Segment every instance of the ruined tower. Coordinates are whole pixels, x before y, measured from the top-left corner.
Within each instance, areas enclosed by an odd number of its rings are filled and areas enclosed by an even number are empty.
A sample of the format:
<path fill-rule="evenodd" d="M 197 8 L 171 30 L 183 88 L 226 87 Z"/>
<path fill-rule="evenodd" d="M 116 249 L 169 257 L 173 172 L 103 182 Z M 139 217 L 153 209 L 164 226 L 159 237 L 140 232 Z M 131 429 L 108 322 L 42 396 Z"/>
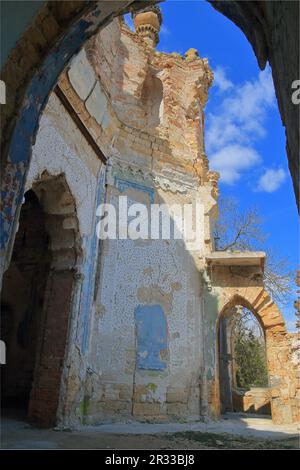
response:
<path fill-rule="evenodd" d="M 112 143 L 104 146 L 109 162 L 106 175 L 106 200 L 118 209 L 121 197 L 127 197 L 128 206 L 139 203 L 150 211 L 153 204 L 172 206 L 197 205 L 201 208 L 191 223 L 198 223 L 198 237 L 192 249 L 183 240 L 169 239 L 107 239 L 102 242 L 94 319 L 91 334 L 98 332 L 92 343 L 90 360 L 93 368 L 100 374 L 97 384 L 89 394 L 89 420 L 94 421 L 132 415 L 136 418 L 157 420 L 178 417 L 197 417 L 207 412 L 204 396 L 205 381 L 201 382 L 201 370 L 204 366 L 201 346 L 205 332 L 201 317 L 203 310 L 203 283 L 201 271 L 204 267 L 206 254 L 214 248 L 209 223 L 215 212 L 217 191 L 217 174 L 209 171 L 204 145 L 204 110 L 213 76 L 207 61 L 199 56 L 195 49 L 188 50 L 184 56 L 156 51 L 161 18 L 159 8 L 148 8 L 134 15 L 135 33 L 124 23 L 116 20 L 94 40 L 85 52 L 97 75 L 97 83 L 85 105 L 99 125 L 94 131 L 101 146 L 108 140 Z M 69 79 L 78 74 L 79 62 L 69 73 Z M 106 115 L 100 115 L 95 99 L 106 109 Z"/>

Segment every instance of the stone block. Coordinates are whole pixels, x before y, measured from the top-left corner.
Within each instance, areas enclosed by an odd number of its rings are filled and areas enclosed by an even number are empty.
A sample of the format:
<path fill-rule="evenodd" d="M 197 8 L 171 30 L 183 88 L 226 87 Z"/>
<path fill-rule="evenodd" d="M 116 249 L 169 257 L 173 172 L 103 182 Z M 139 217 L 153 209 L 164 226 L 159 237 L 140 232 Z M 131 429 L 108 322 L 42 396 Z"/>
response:
<path fill-rule="evenodd" d="M 159 403 L 134 403 L 133 412 L 134 415 L 150 416 L 154 416 L 162 414 L 161 413 L 161 404 Z"/>
<path fill-rule="evenodd" d="M 187 406 L 186 404 L 178 403 L 168 403 L 167 406 L 167 414 L 169 415 L 181 417 L 179 416 L 187 416 L 188 413 Z"/>
<path fill-rule="evenodd" d="M 96 79 L 95 73 L 93 69 L 87 59 L 86 54 L 83 49 L 74 59 L 68 72 L 68 76 L 71 83 L 78 96 L 83 100 L 86 100 L 90 93 L 95 83 Z"/>
<path fill-rule="evenodd" d="M 77 229 L 78 227 L 77 219 L 74 217 L 69 216 L 71 217 L 66 217 L 63 221 L 63 229 Z"/>
<path fill-rule="evenodd" d="M 98 82 L 93 91 L 89 97 L 86 102 L 86 107 L 89 112 L 91 116 L 93 116 L 98 123 L 99 125 L 102 122 L 104 115 L 107 111 L 107 99 L 100 86 Z"/>
<path fill-rule="evenodd" d="M 183 403 L 187 403 L 187 392 L 185 389 L 175 388 L 169 388 L 167 391 L 167 395 L 166 399 L 167 403 L 179 403 L 179 402 Z"/>

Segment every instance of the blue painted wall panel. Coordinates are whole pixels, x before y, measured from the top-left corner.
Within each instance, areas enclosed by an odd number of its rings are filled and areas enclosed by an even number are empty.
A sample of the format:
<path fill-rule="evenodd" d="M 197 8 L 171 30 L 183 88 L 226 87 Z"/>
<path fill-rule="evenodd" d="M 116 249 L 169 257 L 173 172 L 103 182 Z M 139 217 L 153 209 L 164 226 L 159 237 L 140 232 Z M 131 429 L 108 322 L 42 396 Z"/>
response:
<path fill-rule="evenodd" d="M 167 344 L 167 324 L 164 312 L 160 305 L 139 305 L 135 311 L 135 319 L 137 339 L 137 366 L 139 369 L 160 370 L 165 370 L 167 366 L 166 358 Z"/>
<path fill-rule="evenodd" d="M 87 256 L 83 271 L 84 277 L 84 281 L 81 295 L 80 308 L 80 312 L 82 321 L 81 328 L 79 335 L 82 334 L 81 339 L 81 348 L 83 353 L 87 352 L 90 329 L 90 321 L 93 302 L 94 298 L 95 278 L 97 269 L 97 265 L 100 261 L 98 254 L 99 246 L 99 240 L 96 233 L 96 229 L 94 228 L 93 234 L 90 238 L 87 247 Z M 96 208 L 102 203 L 104 203 L 105 191 L 105 167 L 102 165 L 97 189 L 96 200 Z"/>

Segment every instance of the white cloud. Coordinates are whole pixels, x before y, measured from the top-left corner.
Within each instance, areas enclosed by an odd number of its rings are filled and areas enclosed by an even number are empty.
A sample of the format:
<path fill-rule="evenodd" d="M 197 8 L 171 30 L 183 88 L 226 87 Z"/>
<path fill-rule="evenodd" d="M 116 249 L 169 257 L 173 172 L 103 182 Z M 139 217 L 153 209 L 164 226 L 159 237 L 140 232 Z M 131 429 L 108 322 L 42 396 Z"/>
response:
<path fill-rule="evenodd" d="M 270 169 L 266 170 L 264 174 L 259 178 L 257 190 L 266 192 L 271 193 L 276 191 L 282 185 L 285 180 L 287 175 L 286 175 L 285 171 L 281 168 L 280 168 L 276 170 L 274 169 Z"/>
<path fill-rule="evenodd" d="M 214 73 L 214 80 L 213 84 L 219 88 L 220 92 L 224 92 L 233 87 L 233 83 L 227 78 L 226 73 L 224 68 L 220 66 L 219 66 L 213 71 Z"/>
<path fill-rule="evenodd" d="M 223 183 L 232 184 L 239 180 L 242 171 L 244 171 L 252 167 L 260 162 L 260 156 L 253 148 L 234 144 L 226 146 L 212 154 L 210 158 L 210 167 L 220 172 Z"/>
<path fill-rule="evenodd" d="M 287 319 L 285 320 L 286 328 L 288 331 L 289 332 L 293 333 L 297 332 L 296 324 L 296 320 L 295 319 L 289 320 L 291 319 Z"/>
<path fill-rule="evenodd" d="M 160 32 L 159 34 L 163 36 L 166 36 L 167 37 L 171 35 L 171 33 L 169 29 L 163 24 L 161 26 Z"/>
<path fill-rule="evenodd" d="M 212 113 L 208 114 L 207 129 L 205 141 L 211 168 L 221 172 L 221 180 L 225 183 L 231 184 L 239 179 L 244 170 L 248 169 L 262 161 L 254 148 L 254 143 L 265 136 L 265 122 L 268 110 L 275 106 L 275 94 L 270 69 L 264 71 L 259 73 L 256 80 L 248 81 L 240 85 L 230 85 L 230 81 L 226 84 L 227 76 L 217 72 L 217 84 L 221 91 L 223 86 L 224 97 L 217 109 Z M 231 152 L 226 159 L 226 149 Z M 221 157 L 226 164 L 222 164 Z"/>

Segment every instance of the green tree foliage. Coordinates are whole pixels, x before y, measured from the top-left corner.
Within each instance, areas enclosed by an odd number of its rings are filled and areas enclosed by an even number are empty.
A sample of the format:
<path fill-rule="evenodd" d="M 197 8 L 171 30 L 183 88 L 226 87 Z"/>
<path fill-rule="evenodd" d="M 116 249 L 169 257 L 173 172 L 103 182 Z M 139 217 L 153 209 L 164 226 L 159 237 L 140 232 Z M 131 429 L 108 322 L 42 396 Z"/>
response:
<path fill-rule="evenodd" d="M 236 382 L 238 387 L 244 389 L 249 390 L 253 386 L 259 386 L 263 387 L 268 386 L 268 376 L 266 363 L 265 348 L 264 341 L 261 337 L 257 336 L 252 328 L 247 328 L 242 320 L 237 323 L 234 334 L 234 354 L 236 369 Z"/>

